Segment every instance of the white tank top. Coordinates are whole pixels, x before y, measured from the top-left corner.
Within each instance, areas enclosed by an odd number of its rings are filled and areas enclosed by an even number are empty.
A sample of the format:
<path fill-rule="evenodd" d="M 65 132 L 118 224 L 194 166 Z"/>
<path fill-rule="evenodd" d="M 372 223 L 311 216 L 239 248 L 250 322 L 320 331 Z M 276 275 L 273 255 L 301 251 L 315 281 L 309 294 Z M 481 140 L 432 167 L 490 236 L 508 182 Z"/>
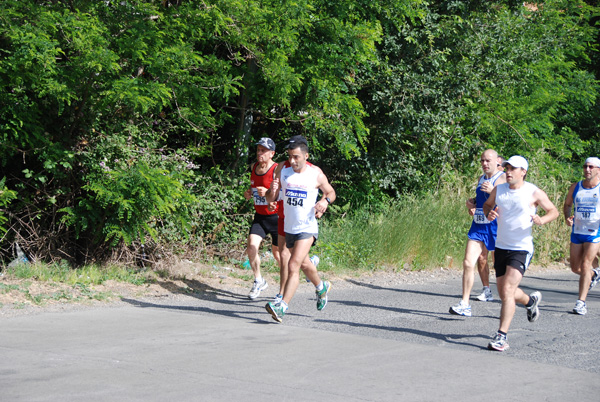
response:
<path fill-rule="evenodd" d="M 597 236 L 600 223 L 600 212 L 598 207 L 600 200 L 600 184 L 590 189 L 584 188 L 581 181 L 577 183 L 573 196 L 575 211 L 574 216 L 573 233 L 582 235 Z"/>
<path fill-rule="evenodd" d="M 527 251 L 533 254 L 532 225 L 533 227 L 532 215 L 536 215 L 536 208 L 534 205 L 533 194 L 539 188 L 528 182 L 524 182 L 523 186 L 518 189 L 510 189 L 509 184 L 504 183 L 497 186 L 496 195 L 496 204 L 498 207 L 498 225 L 496 247 L 502 249 Z"/>
<path fill-rule="evenodd" d="M 301 173 L 296 173 L 292 167 L 283 168 L 281 172 L 281 182 L 283 194 L 283 201 L 285 218 L 284 223 L 284 227 L 285 233 L 295 234 L 304 233 L 318 233 L 318 224 L 315 215 L 315 206 L 318 194 L 317 181 L 320 170 L 312 166 L 306 165 L 306 169 Z"/>

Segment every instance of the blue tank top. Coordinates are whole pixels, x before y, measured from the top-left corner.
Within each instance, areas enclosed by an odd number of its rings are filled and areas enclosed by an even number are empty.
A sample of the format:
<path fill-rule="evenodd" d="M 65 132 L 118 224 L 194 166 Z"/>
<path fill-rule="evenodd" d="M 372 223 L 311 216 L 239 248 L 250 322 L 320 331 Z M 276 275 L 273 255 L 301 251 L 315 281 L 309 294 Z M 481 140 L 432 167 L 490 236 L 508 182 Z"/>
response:
<path fill-rule="evenodd" d="M 591 236 L 598 236 L 598 233 L 600 225 L 600 184 L 590 189 L 583 187 L 581 180 L 576 186 L 573 193 L 574 207 L 574 221 L 572 231 L 575 234 Z"/>
<path fill-rule="evenodd" d="M 474 223 L 479 224 L 490 224 L 497 225 L 496 221 L 490 222 L 486 217 L 483 212 L 483 205 L 491 195 L 481 190 L 481 186 L 486 182 L 491 182 L 493 186 L 497 179 L 505 172 L 499 171 L 490 178 L 488 180 L 483 174 L 480 178 L 476 190 L 476 199 L 475 197 L 476 210 L 473 219 Z"/>

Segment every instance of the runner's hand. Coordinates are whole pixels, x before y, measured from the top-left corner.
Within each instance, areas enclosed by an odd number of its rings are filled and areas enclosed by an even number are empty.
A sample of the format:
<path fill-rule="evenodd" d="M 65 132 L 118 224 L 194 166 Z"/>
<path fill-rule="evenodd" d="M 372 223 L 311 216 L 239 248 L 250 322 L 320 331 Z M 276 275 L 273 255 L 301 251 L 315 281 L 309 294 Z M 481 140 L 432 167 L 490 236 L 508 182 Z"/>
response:
<path fill-rule="evenodd" d="M 322 214 L 326 211 L 328 204 L 329 203 L 325 200 L 321 200 L 316 203 L 315 208 L 316 212 L 320 212 Z"/>
<path fill-rule="evenodd" d="M 280 185 L 279 180 L 280 179 L 276 178 L 271 182 L 270 191 L 273 193 L 277 193 L 275 192 L 279 191 L 279 187 Z"/>
<path fill-rule="evenodd" d="M 488 213 L 487 218 L 490 222 L 494 220 L 499 216 L 498 211 L 498 207 L 496 206 L 495 208 Z"/>
<path fill-rule="evenodd" d="M 540 226 L 544 224 L 543 223 L 540 216 L 536 214 L 537 215 L 531 215 L 532 221 L 535 224 Z"/>
<path fill-rule="evenodd" d="M 571 227 L 573 226 L 574 216 L 571 216 L 565 219 L 565 224 L 566 222 L 567 226 Z"/>
<path fill-rule="evenodd" d="M 490 194 L 494 187 L 490 182 L 484 182 L 481 186 L 481 190 L 484 192 Z"/>
<path fill-rule="evenodd" d="M 260 187 L 256 187 L 257 191 L 257 193 L 260 197 L 264 197 L 266 194 L 268 190 L 266 187 L 258 186 Z"/>

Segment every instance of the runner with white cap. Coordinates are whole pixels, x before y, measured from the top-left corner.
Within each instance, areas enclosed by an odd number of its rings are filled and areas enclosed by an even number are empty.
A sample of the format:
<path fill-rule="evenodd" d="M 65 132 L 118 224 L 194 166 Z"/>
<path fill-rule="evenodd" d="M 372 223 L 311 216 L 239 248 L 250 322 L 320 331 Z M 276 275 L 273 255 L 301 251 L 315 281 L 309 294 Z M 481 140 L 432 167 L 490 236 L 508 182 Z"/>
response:
<path fill-rule="evenodd" d="M 567 194 L 563 207 L 565 223 L 572 228 L 570 247 L 570 260 L 571 270 L 579 276 L 579 296 L 572 313 L 583 315 L 587 314 L 586 298 L 589 290 L 593 288 L 600 280 L 600 268 L 593 269 L 592 264 L 597 255 L 600 248 L 600 237 L 599 233 L 600 221 L 600 159 L 596 157 L 588 157 L 583 165 L 583 173 L 584 179 L 571 185 Z"/>
<path fill-rule="evenodd" d="M 539 317 L 539 310 L 538 306 L 542 298 L 541 292 L 536 291 L 528 295 L 519 288 L 520 283 L 533 255 L 533 249 L 532 228 L 533 224 L 542 225 L 550 222 L 558 217 L 558 211 L 545 192 L 533 184 L 525 181 L 528 168 L 528 163 L 526 159 L 519 155 L 510 157 L 504 164 L 507 182 L 496 186 L 483 206 L 484 215 L 491 221 L 498 218 L 498 224 L 494 266 L 496 274 L 498 292 L 502 302 L 499 329 L 487 347 L 492 350 L 503 351 L 508 349 L 507 333 L 515 313 L 517 302 L 527 307 L 527 317 L 530 322 L 536 321 Z M 543 217 L 537 214 L 538 205 L 547 213 Z"/>

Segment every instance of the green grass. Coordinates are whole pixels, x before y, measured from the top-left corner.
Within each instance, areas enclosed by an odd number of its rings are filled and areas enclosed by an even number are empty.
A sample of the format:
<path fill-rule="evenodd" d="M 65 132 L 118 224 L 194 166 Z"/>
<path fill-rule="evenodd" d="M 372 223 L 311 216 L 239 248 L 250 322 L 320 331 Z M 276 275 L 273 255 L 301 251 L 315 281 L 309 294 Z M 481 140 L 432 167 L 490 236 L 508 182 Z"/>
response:
<path fill-rule="evenodd" d="M 75 269 L 71 268 L 69 264 L 64 262 L 51 264 L 37 263 L 33 264 L 23 263 L 10 268 L 6 268 L 6 275 L 21 279 L 35 279 L 40 281 L 57 282 L 73 285 L 98 285 L 108 280 L 112 280 L 140 285 L 147 283 L 149 276 L 132 269 L 120 267 L 116 265 L 102 267 L 95 265 L 90 265 Z"/>
<path fill-rule="evenodd" d="M 358 274 L 369 271 L 383 270 L 395 272 L 405 270 L 423 270 L 442 267 L 460 269 L 464 255 L 464 250 L 471 221 L 465 206 L 465 200 L 475 195 L 475 179 L 456 176 L 439 188 L 418 196 L 406 196 L 373 213 L 365 209 L 355 208 L 355 212 L 337 217 L 331 215 L 320 221 L 320 233 L 318 242 L 311 252 L 321 257 L 319 271 L 340 274 Z M 66 263 L 50 264 L 37 263 L 5 268 L 7 277 L 62 283 L 78 288 L 83 296 L 91 299 L 104 300 L 112 296 L 92 291 L 89 287 L 110 280 L 141 285 L 154 282 L 154 277 L 173 278 L 174 274 L 167 270 L 144 272 L 116 265 L 102 266 L 92 265 L 74 269 Z M 542 265 L 565 261 L 569 251 L 569 229 L 562 218 L 562 204 L 571 180 L 544 174 L 543 169 L 537 168 L 527 179 L 544 190 L 558 209 L 561 216 L 550 224 L 534 228 L 535 251 L 533 264 Z M 204 261 L 209 264 L 232 263 L 237 269 L 229 271 L 228 276 L 246 281 L 252 281 L 252 271 L 241 269 L 242 260 Z M 277 276 L 280 269 L 273 258 L 263 258 L 261 264 L 262 271 Z M 70 297 L 60 291 L 43 297 L 32 297 L 36 303 L 42 303 L 47 299 L 66 300 Z M 268 242 L 263 242 L 260 255 L 271 248 Z M 0 293 L 10 291 L 9 285 L 0 285 Z M 23 283 L 17 290 L 24 292 L 28 286 Z"/>
<path fill-rule="evenodd" d="M 74 269 L 67 264 L 22 263 L 4 270 L 6 278 L 23 279 L 19 284 L 8 284 L 0 283 L 0 294 L 16 291 L 23 295 L 33 305 L 44 305 L 50 302 L 77 302 L 88 300 L 106 301 L 115 295 L 111 293 L 96 291 L 90 288 L 91 285 L 99 285 L 108 280 L 130 283 L 140 285 L 151 282 L 152 278 L 147 274 L 140 273 L 134 270 L 120 267 L 114 265 L 103 267 L 92 265 Z M 33 294 L 31 290 L 32 281 L 46 282 L 56 289 Z M 13 308 L 23 308 L 23 302 L 17 302 L 13 304 Z"/>
<path fill-rule="evenodd" d="M 332 270 L 339 273 L 346 273 L 379 270 L 421 270 L 440 267 L 461 268 L 471 218 L 468 214 L 465 205 L 465 199 L 474 196 L 474 183 L 464 179 L 460 182 L 420 196 L 408 196 L 376 214 L 361 210 L 340 219 L 321 222 L 319 242 L 314 250 L 321 256 L 320 270 Z M 533 263 L 543 265 L 564 260 L 568 254 L 569 240 L 569 229 L 562 220 L 562 205 L 569 183 L 537 176 L 534 183 L 545 190 L 559 211 L 561 217 L 547 225 L 534 228 L 535 253 Z"/>

